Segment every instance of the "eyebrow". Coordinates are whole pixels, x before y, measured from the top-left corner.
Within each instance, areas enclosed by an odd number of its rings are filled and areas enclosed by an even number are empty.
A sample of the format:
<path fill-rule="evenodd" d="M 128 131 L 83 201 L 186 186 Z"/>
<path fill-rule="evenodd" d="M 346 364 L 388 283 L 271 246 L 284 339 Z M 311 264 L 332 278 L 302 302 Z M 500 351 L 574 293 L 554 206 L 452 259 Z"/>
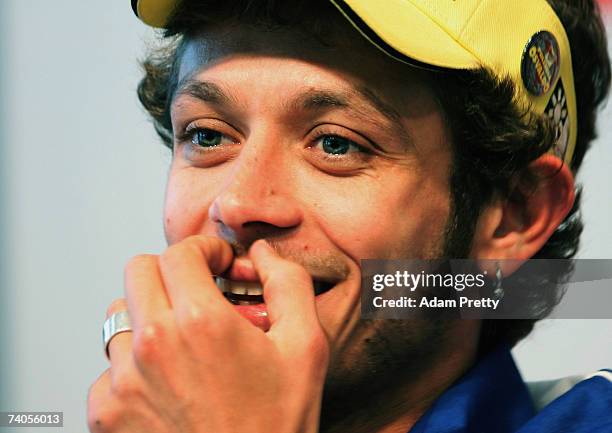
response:
<path fill-rule="evenodd" d="M 202 81 L 191 79 L 187 79 L 179 84 L 175 93 L 172 98 L 173 101 L 178 97 L 184 95 L 189 96 L 210 103 L 217 105 L 229 104 L 232 100 L 219 86 L 214 83 L 207 81 Z"/>
<path fill-rule="evenodd" d="M 401 123 L 402 117 L 398 111 L 379 97 L 376 93 L 364 86 L 359 86 L 347 91 L 335 91 L 314 89 L 304 92 L 291 104 L 299 106 L 306 110 L 321 110 L 338 107 L 354 111 L 358 114 L 369 118 L 367 107 L 359 103 L 352 103 L 355 97 L 366 100 L 372 107 L 388 121 L 396 133 L 408 144 L 413 145 L 414 141 L 412 135 L 405 129 Z"/>
<path fill-rule="evenodd" d="M 336 108 L 346 109 L 369 119 L 368 106 L 354 101 L 356 97 L 365 101 L 388 121 L 395 133 L 399 135 L 402 140 L 410 145 L 415 144 L 412 136 L 401 124 L 402 117 L 396 109 L 383 100 L 370 89 L 364 86 L 359 86 L 346 90 L 335 90 L 311 89 L 304 92 L 288 103 L 289 107 L 312 111 L 317 111 Z M 185 95 L 195 98 L 214 105 L 227 105 L 238 102 L 229 95 L 218 85 L 209 81 L 202 81 L 189 78 L 179 84 L 172 99 Z"/>
<path fill-rule="evenodd" d="M 353 91 L 342 91 L 340 92 L 314 89 L 306 92 L 298 97 L 298 104 L 302 104 L 303 108 L 310 110 L 331 107 L 351 108 L 350 100 L 356 95 L 366 100 L 392 122 L 400 122 L 401 116 L 395 109 L 381 99 L 376 94 L 366 87 L 355 87 Z"/>

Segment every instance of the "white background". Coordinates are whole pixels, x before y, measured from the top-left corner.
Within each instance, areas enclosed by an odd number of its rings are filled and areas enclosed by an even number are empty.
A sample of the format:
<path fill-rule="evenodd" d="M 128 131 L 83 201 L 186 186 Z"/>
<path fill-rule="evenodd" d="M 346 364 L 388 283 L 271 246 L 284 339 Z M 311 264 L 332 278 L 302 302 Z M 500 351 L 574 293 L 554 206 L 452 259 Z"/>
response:
<path fill-rule="evenodd" d="M 145 44 L 152 34 L 132 16 L 128 0 L 101 2 L 66 0 L 3 0 L 0 4 L 0 43 L 2 48 L 0 68 L 0 122 L 1 276 L 0 329 L 2 340 L 0 358 L 3 399 L 0 410 L 65 411 L 64 429 L 48 429 L 44 431 L 86 431 L 85 402 L 88 387 L 107 366 L 101 349 L 100 334 L 106 306 L 122 294 L 122 269 L 129 257 L 140 253 L 161 251 L 164 246 L 161 217 L 164 185 L 169 158 L 136 100 L 135 90 L 140 74 L 136 59 L 143 57 Z M 612 365 L 612 320 L 544 321 L 533 335 L 515 349 L 519 365 L 527 380 L 543 379 L 587 372 Z M 612 156 L 610 124 L 612 113 L 606 112 L 600 119 L 601 140 L 593 146 L 583 168 L 585 230 L 581 258 L 612 258 L 612 203 L 610 191 Z"/>

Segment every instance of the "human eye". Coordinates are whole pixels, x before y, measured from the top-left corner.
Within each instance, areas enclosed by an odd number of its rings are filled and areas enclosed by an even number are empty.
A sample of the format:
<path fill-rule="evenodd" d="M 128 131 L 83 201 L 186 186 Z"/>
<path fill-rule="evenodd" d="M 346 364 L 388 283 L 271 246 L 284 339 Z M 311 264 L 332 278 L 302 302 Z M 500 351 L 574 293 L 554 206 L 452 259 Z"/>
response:
<path fill-rule="evenodd" d="M 323 152 L 329 155 L 344 155 L 355 152 L 361 152 L 363 148 L 347 138 L 335 135 L 325 135 L 320 137 L 316 145 L 320 147 Z"/>
<path fill-rule="evenodd" d="M 185 142 L 188 141 L 193 145 L 202 148 L 212 148 L 226 144 L 230 144 L 235 143 L 235 140 L 217 129 L 196 124 L 191 124 L 185 128 L 184 133 L 179 137 L 179 141 Z"/>
<path fill-rule="evenodd" d="M 325 171 L 342 173 L 367 167 L 367 163 L 375 156 L 370 147 L 362 142 L 367 141 L 356 134 L 351 134 L 347 131 L 339 131 L 337 127 L 333 129 L 324 129 L 317 131 L 312 139 L 308 150 L 313 163 Z"/>
<path fill-rule="evenodd" d="M 224 137 L 221 132 L 210 129 L 199 129 L 199 128 L 189 132 L 189 136 L 191 139 L 191 143 L 198 146 L 206 148 L 218 146 L 222 144 Z"/>
<path fill-rule="evenodd" d="M 180 147 L 182 156 L 187 160 L 196 163 L 206 165 L 212 165 L 221 162 L 231 156 L 238 141 L 229 133 L 224 132 L 229 129 L 222 124 L 207 122 L 203 124 L 200 122 L 194 122 L 186 127 L 183 132 L 176 137 L 177 143 L 177 151 Z"/>

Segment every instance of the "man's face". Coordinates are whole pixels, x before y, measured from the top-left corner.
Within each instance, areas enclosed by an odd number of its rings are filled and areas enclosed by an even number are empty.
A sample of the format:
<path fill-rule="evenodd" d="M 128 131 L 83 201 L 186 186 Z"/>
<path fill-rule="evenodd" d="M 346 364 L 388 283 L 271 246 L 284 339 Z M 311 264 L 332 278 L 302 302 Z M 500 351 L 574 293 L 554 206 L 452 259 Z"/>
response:
<path fill-rule="evenodd" d="M 235 245 L 238 256 L 228 278 L 237 280 L 254 279 L 245 250 L 257 238 L 266 238 L 281 255 L 302 264 L 316 281 L 333 282 L 333 287 L 316 298 L 320 321 L 330 339 L 334 356 L 332 372 L 363 364 L 364 352 L 379 337 L 390 339 L 394 328 L 411 329 L 401 337 L 403 345 L 411 334 L 417 340 L 425 339 L 430 326 L 416 332 L 413 325 L 360 321 L 360 259 L 425 258 L 441 255 L 449 209 L 450 149 L 440 111 L 422 73 L 388 58 L 348 29 L 349 37 L 340 37 L 333 48 L 295 33 L 255 31 L 245 26 L 209 30 L 188 44 L 179 70 L 179 86 L 172 104 L 172 123 L 175 136 L 174 154 L 169 176 L 165 207 L 165 234 L 170 245 L 196 233 L 224 238 Z"/>

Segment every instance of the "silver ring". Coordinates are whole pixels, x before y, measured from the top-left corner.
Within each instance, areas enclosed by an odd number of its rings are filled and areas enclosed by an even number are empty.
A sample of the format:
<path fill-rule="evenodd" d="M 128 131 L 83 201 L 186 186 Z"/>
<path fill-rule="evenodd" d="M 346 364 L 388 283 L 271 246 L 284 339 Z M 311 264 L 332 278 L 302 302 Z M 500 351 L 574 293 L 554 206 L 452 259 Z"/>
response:
<path fill-rule="evenodd" d="M 113 337 L 120 333 L 125 332 L 131 332 L 132 330 L 130 325 L 129 316 L 127 311 L 119 311 L 119 312 L 112 314 L 104 323 L 102 332 L 103 336 L 103 342 L 105 353 L 108 359 L 110 359 L 110 356 L 108 347 Z"/>

